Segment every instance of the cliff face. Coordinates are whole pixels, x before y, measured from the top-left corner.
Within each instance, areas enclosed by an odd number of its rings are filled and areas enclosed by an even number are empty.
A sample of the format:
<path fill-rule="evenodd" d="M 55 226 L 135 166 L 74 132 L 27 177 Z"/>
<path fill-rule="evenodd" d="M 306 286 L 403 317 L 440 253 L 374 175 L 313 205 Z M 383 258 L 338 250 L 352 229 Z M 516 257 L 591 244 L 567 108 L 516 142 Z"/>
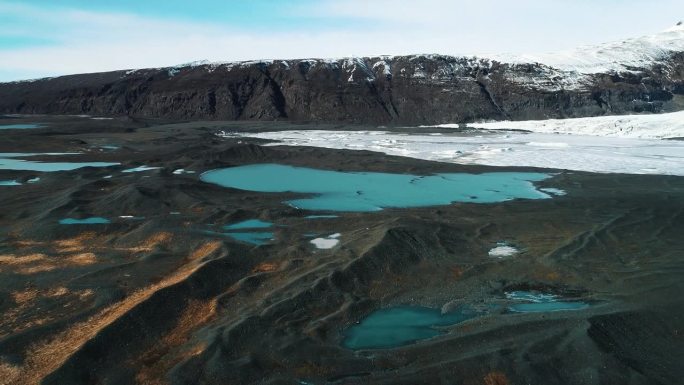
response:
<path fill-rule="evenodd" d="M 485 59 L 431 55 L 342 59 L 338 60 L 299 60 L 214 64 L 198 64 L 165 68 L 77 75 L 32 81 L 0 84 L 0 113 L 126 115 L 141 117 L 179 119 L 320 121 L 383 124 L 429 124 L 466 122 L 483 119 L 513 120 L 576 117 L 626 113 L 675 111 L 684 108 L 684 52 L 669 52 L 658 60 L 636 67 L 586 74 L 536 63 L 514 64 Z"/>

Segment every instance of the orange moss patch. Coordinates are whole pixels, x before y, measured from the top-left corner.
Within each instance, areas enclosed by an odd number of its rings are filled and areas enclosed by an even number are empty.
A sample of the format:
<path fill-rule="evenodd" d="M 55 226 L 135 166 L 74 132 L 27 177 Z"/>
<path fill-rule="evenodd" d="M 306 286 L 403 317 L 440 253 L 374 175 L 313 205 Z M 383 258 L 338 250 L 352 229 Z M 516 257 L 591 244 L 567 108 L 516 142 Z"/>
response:
<path fill-rule="evenodd" d="M 57 265 L 48 264 L 44 264 L 46 265 L 41 265 L 29 267 L 22 268 L 17 271 L 17 273 L 24 275 L 29 275 L 50 271 L 57 269 Z"/>
<path fill-rule="evenodd" d="M 97 262 L 97 258 L 95 254 L 91 253 L 82 253 L 74 255 L 73 255 L 68 258 L 69 263 L 74 265 L 78 265 L 80 266 L 93 264 Z"/>
<path fill-rule="evenodd" d="M 463 267 L 455 266 L 454 266 L 450 268 L 451 276 L 456 279 L 462 278 L 461 277 L 465 270 Z"/>
<path fill-rule="evenodd" d="M 20 292 L 12 292 L 11 295 L 13 299 L 18 305 L 22 305 L 29 302 L 34 300 L 38 295 L 39 291 L 35 288 L 31 288 Z"/>
<path fill-rule="evenodd" d="M 265 272 L 272 272 L 277 270 L 278 269 L 278 265 L 274 263 L 262 263 L 253 268 L 252 272 L 254 273 Z"/>
<path fill-rule="evenodd" d="M 47 256 L 44 254 L 40 254 L 32 254 L 21 256 L 13 255 L 15 254 L 0 255 L 0 265 L 6 265 L 13 266 L 29 264 L 33 263 L 47 259 Z"/>
<path fill-rule="evenodd" d="M 15 291 L 10 294 L 16 305 L 4 313 L 0 320 L 0 338 L 10 333 L 17 333 L 36 326 L 45 324 L 60 316 L 48 311 L 44 312 L 35 312 L 35 301 L 42 299 L 48 299 L 62 306 L 55 306 L 56 309 L 72 306 L 77 302 L 83 301 L 93 294 L 92 290 L 87 290 L 72 292 L 64 287 L 58 287 L 48 290 L 39 290 L 35 288 L 28 288 L 22 291 Z"/>
<path fill-rule="evenodd" d="M 140 252 L 151 251 L 159 245 L 165 244 L 169 242 L 173 239 L 173 234 L 166 232 L 161 232 L 153 235 L 144 241 L 139 245 L 131 248 L 128 250 L 135 252 Z"/>
<path fill-rule="evenodd" d="M 183 360 L 202 353 L 206 347 L 206 343 L 200 343 L 185 351 L 174 352 L 174 349 L 189 341 L 192 333 L 215 317 L 216 311 L 216 304 L 215 300 L 207 301 L 200 301 L 196 300 L 190 302 L 173 329 L 154 346 L 133 363 L 134 365 L 144 361 L 152 364 L 144 366 L 136 375 L 137 384 L 152 385 L 165 384 L 164 375 L 174 366 Z"/>
<path fill-rule="evenodd" d="M 167 277 L 156 283 L 133 293 L 121 301 L 107 307 L 83 322 L 79 322 L 49 338 L 31 345 L 24 354 L 26 358 L 19 371 L 20 384 L 37 384 L 44 377 L 58 368 L 72 355 L 76 352 L 89 340 L 103 329 L 141 303 L 145 301 L 158 291 L 182 281 L 192 274 L 201 265 L 189 261 Z M 154 238 L 152 244 L 170 240 L 170 233 L 159 233 L 163 235 Z"/>
<path fill-rule="evenodd" d="M 324 376 L 329 373 L 329 369 L 310 362 L 306 362 L 294 368 L 294 372 L 297 377 L 313 377 Z"/>
<path fill-rule="evenodd" d="M 0 267 L 5 267 L 5 270 L 10 270 L 23 275 L 27 275 L 54 270 L 60 268 L 72 266 L 82 266 L 97 263 L 97 257 L 92 253 L 81 253 L 66 258 L 50 257 L 44 254 L 33 254 L 21 256 L 13 255 L 0 255 Z"/>
<path fill-rule="evenodd" d="M 0 385 L 10 385 L 18 383 L 19 379 L 20 372 L 20 368 L 18 367 L 2 361 L 0 361 Z"/>
<path fill-rule="evenodd" d="M 509 381 L 507 377 L 504 373 L 500 372 L 490 372 L 483 378 L 484 384 L 485 385 L 509 385 Z"/>
<path fill-rule="evenodd" d="M 532 279 L 536 280 L 545 281 L 558 281 L 562 279 L 562 275 L 557 271 L 548 267 L 544 266 L 539 266 L 533 270 L 532 275 Z"/>
<path fill-rule="evenodd" d="M 85 232 L 73 238 L 55 241 L 54 244 L 57 252 L 62 253 L 77 253 L 83 251 L 86 247 L 86 242 L 94 240 L 98 235 L 94 232 Z"/>
<path fill-rule="evenodd" d="M 18 240 L 13 242 L 12 241 L 12 246 L 16 248 L 25 248 L 41 246 L 45 243 L 31 240 Z"/>
<path fill-rule="evenodd" d="M 204 244 L 197 249 L 190 255 L 189 259 L 194 261 L 200 259 L 204 258 L 212 254 L 222 247 L 222 241 L 214 241 L 212 242 L 208 242 Z"/>
<path fill-rule="evenodd" d="M 55 297 L 60 297 L 69 294 L 69 290 L 67 288 L 63 287 L 59 287 L 50 290 L 46 293 L 45 294 L 46 297 L 54 298 Z"/>

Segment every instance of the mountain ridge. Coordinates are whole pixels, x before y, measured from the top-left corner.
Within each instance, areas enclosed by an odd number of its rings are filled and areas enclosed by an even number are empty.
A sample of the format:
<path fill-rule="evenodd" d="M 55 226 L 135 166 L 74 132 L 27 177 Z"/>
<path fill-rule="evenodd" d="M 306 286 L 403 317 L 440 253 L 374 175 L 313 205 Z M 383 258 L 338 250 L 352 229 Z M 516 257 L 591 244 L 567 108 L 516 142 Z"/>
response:
<path fill-rule="evenodd" d="M 597 116 L 616 114 L 673 112 L 684 108 L 684 26 L 679 25 L 659 34 L 596 46 L 600 55 L 586 55 L 585 67 L 542 64 L 544 57 L 519 59 L 464 57 L 434 54 L 323 59 L 268 60 L 216 63 L 198 62 L 170 67 L 84 74 L 0 84 L 0 112 L 27 114 L 84 114 L 176 119 L 239 120 L 274 120 L 390 124 L 429 124 L 462 123 L 483 120 L 517 120 Z M 601 62 L 597 72 L 595 62 Z M 623 56 L 623 62 L 614 61 Z"/>

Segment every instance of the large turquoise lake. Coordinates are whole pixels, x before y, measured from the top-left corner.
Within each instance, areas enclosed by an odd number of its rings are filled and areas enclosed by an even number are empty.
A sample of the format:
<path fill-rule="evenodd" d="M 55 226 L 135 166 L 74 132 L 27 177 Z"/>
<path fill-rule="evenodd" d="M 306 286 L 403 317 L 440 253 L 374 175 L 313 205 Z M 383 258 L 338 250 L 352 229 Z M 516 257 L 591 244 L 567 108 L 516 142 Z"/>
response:
<path fill-rule="evenodd" d="M 378 310 L 371 314 L 358 324 L 351 327 L 344 332 L 343 346 L 350 349 L 381 349 L 402 346 L 418 341 L 435 337 L 443 333 L 438 327 L 452 325 L 473 318 L 476 314 L 458 311 L 444 314 L 438 309 L 413 306 L 399 306 L 391 308 Z"/>
<path fill-rule="evenodd" d="M 378 211 L 384 208 L 400 208 L 445 205 L 455 202 L 492 203 L 516 199 L 545 199 L 551 196 L 535 188 L 533 183 L 549 178 L 549 174 L 539 173 L 503 172 L 477 174 L 459 173 L 447 173 L 424 176 L 401 174 L 366 172 L 341 172 L 289 166 L 276 164 L 255 164 L 215 170 L 203 173 L 200 180 L 225 187 L 262 192 L 285 192 L 308 193 L 313 196 L 286 202 L 294 207 L 307 210 L 316 210 L 361 212 Z"/>

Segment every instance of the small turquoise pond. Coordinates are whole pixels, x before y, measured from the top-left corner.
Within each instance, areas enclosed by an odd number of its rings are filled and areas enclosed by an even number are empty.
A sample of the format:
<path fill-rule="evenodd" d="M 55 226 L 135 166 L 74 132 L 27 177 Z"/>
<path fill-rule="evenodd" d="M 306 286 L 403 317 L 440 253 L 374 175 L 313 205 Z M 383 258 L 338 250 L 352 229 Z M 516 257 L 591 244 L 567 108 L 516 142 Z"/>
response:
<path fill-rule="evenodd" d="M 475 174 L 460 173 L 420 176 L 405 174 L 374 173 L 368 172 L 339 172 L 297 167 L 275 164 L 256 164 L 215 170 L 203 173 L 200 180 L 225 187 L 262 192 L 286 192 L 309 193 L 314 196 L 286 202 L 295 207 L 308 210 L 361 212 L 378 211 L 384 208 L 399 208 L 444 205 L 456 202 L 493 203 L 519 198 L 530 199 L 542 199 L 551 197 L 536 189 L 533 183 L 549 178 L 549 174 L 508 172 Z"/>
<path fill-rule="evenodd" d="M 269 241 L 273 240 L 274 236 L 273 232 L 232 232 L 223 234 L 238 241 L 250 244 L 259 246 L 267 244 Z"/>
<path fill-rule="evenodd" d="M 0 169 L 26 171 L 48 172 L 69 171 L 87 167 L 108 167 L 117 165 L 120 163 L 90 162 L 48 162 L 24 160 L 17 158 L 32 157 L 42 155 L 56 156 L 61 155 L 73 155 L 75 154 L 53 153 L 38 154 L 26 153 L 0 153 Z"/>
<path fill-rule="evenodd" d="M 509 306 L 508 310 L 512 312 L 525 313 L 548 312 L 578 310 L 588 308 L 589 304 L 579 301 L 564 301 L 557 295 L 523 291 L 506 292 L 506 297 L 511 300 L 520 301 L 520 303 L 515 303 Z"/>
<path fill-rule="evenodd" d="M 436 327 L 453 325 L 473 318 L 476 314 L 472 312 L 457 311 L 444 314 L 439 310 L 425 307 L 399 306 L 375 311 L 358 324 L 351 327 L 344 332 L 343 347 L 356 350 L 363 349 L 382 349 L 403 346 L 417 341 L 436 337 L 444 332 Z"/>
<path fill-rule="evenodd" d="M 223 229 L 229 232 L 222 234 L 238 241 L 259 246 L 266 244 L 274 238 L 274 232 L 255 232 L 250 230 L 259 229 L 264 229 L 272 227 L 273 223 L 264 221 L 257 219 L 250 219 L 230 225 L 223 226 Z M 235 230 L 243 230 L 243 232 L 235 232 Z"/>
<path fill-rule="evenodd" d="M 0 130 L 5 129 L 33 129 L 42 127 L 41 125 L 37 124 L 13 124 L 9 125 L 0 125 Z"/>
<path fill-rule="evenodd" d="M 0 181 L 0 186 L 19 186 L 22 184 L 14 180 L 9 180 L 7 181 Z"/>
<path fill-rule="evenodd" d="M 225 230 L 231 230 L 250 229 L 269 228 L 274 225 L 270 222 L 262 221 L 258 219 L 251 219 L 253 220 L 248 220 L 230 225 L 223 226 Z"/>
<path fill-rule="evenodd" d="M 59 221 L 60 224 L 65 225 L 84 225 L 105 224 L 109 224 L 110 222 L 108 219 L 100 217 L 93 217 L 89 218 L 81 219 L 66 218 Z"/>

